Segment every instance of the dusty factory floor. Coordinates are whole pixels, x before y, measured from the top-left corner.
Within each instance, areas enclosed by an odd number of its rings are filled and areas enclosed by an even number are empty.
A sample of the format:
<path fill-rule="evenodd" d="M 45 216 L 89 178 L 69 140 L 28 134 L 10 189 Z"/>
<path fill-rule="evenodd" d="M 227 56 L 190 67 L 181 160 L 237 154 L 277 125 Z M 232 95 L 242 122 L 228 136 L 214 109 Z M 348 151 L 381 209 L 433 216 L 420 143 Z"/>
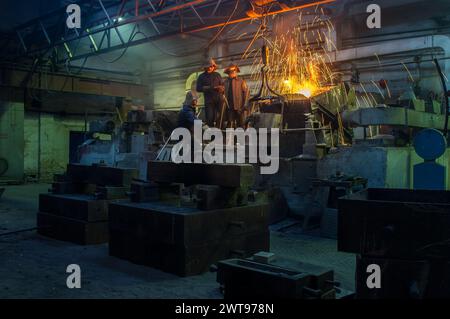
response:
<path fill-rule="evenodd" d="M 6 236 L 0 236 L 0 298 L 221 298 L 214 272 L 198 276 L 182 278 L 143 266 L 135 265 L 108 255 L 107 245 L 89 246 L 81 246 L 50 239 L 37 235 L 35 230 Z M 354 255 L 336 252 L 336 240 L 325 239 L 312 235 L 303 235 L 298 227 L 283 227 L 283 231 L 271 231 L 271 251 L 278 255 L 333 268 L 337 280 L 341 282 L 343 288 L 353 290 L 355 261 Z M 0 234 L 35 226 L 35 218 L 38 205 L 38 193 L 47 192 L 48 184 L 29 184 L 18 186 L 6 186 L 6 191 L 0 199 Z M 81 265 L 82 285 L 81 289 L 68 289 L 66 285 L 66 266 L 73 263 Z"/>

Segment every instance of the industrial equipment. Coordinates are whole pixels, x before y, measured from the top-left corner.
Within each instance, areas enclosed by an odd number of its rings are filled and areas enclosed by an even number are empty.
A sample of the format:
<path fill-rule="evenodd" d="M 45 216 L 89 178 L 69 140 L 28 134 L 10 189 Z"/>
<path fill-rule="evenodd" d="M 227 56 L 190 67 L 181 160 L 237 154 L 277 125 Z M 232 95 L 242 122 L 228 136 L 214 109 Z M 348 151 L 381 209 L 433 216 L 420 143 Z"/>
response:
<path fill-rule="evenodd" d="M 336 291 L 342 291 L 336 287 L 337 284 L 334 279 L 334 273 L 331 269 L 276 256 L 272 253 L 260 252 L 251 257 L 244 259 L 239 258 L 223 260 L 217 263 L 217 282 L 220 283 L 225 299 L 253 298 L 276 299 L 336 299 Z"/>
<path fill-rule="evenodd" d="M 357 254 L 356 298 L 438 298 L 447 297 L 450 293 L 450 270 L 448 266 L 450 257 L 448 234 L 450 230 L 450 191 L 391 189 L 376 189 L 371 188 L 343 197 L 339 199 L 338 232 L 338 250 Z M 370 289 L 366 284 L 368 274 L 366 270 L 369 264 L 376 264 L 382 267 L 381 288 L 377 289 Z"/>
<path fill-rule="evenodd" d="M 90 123 L 86 141 L 78 148 L 79 158 L 79 163 L 87 165 L 102 163 L 111 167 L 134 168 L 139 170 L 141 179 L 146 179 L 146 174 L 147 162 L 156 158 L 160 148 L 169 138 L 172 131 L 176 126 L 176 120 L 177 112 L 168 111 L 130 110 L 127 114 L 125 121 L 119 125 L 115 125 L 111 120 L 96 120 Z"/>

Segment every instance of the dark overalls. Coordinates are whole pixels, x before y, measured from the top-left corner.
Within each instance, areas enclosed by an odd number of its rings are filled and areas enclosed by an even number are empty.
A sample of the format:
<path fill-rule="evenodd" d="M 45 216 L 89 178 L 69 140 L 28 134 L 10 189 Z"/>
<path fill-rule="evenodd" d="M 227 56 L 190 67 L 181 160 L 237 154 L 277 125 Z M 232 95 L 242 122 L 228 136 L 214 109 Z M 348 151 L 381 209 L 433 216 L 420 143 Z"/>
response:
<path fill-rule="evenodd" d="M 197 82 L 196 91 L 204 93 L 205 107 L 205 116 L 207 125 L 211 127 L 216 123 L 216 125 L 219 124 L 220 118 L 221 109 L 223 104 L 223 96 L 216 90 L 213 88 L 215 87 L 224 85 L 223 79 L 219 73 L 215 72 L 208 73 L 204 72 L 198 77 Z M 204 87 L 210 87 L 207 89 Z"/>

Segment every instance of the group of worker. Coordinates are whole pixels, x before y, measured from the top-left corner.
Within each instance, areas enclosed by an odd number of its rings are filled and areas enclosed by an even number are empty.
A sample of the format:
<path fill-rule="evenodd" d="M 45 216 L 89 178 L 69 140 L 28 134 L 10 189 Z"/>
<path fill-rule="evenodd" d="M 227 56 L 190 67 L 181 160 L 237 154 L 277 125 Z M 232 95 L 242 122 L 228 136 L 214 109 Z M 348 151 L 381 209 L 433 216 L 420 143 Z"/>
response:
<path fill-rule="evenodd" d="M 218 67 L 214 59 L 210 58 L 204 63 L 203 68 L 204 72 L 200 74 L 196 82 L 195 89 L 187 92 L 186 97 L 179 115 L 179 126 L 191 130 L 197 117 L 196 113 L 196 109 L 198 105 L 198 91 L 204 94 L 204 100 L 205 122 L 210 127 L 217 127 L 222 128 L 225 123 L 227 127 L 244 127 L 246 111 L 248 111 L 249 91 L 246 81 L 238 76 L 240 69 L 236 64 L 232 64 L 225 69 L 223 73 L 227 74 L 227 78 L 223 79 L 221 75 L 216 71 Z"/>

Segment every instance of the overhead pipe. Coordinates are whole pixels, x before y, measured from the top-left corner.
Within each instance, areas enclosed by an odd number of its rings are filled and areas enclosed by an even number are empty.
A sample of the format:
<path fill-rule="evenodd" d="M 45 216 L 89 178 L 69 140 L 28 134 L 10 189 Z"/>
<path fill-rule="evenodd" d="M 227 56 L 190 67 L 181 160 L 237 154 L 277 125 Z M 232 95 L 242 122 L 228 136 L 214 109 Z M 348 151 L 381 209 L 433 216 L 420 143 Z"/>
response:
<path fill-rule="evenodd" d="M 428 36 L 425 36 L 413 38 L 396 40 L 389 40 L 387 44 L 383 42 L 371 45 L 340 50 L 329 52 L 327 53 L 329 62 L 346 62 L 374 57 L 375 55 L 380 56 L 388 55 L 407 52 L 433 48 L 441 48 L 444 52 L 445 57 L 450 57 L 450 37 L 442 35 L 432 35 Z M 446 76 L 450 74 L 450 64 L 446 62 L 444 68 Z"/>

